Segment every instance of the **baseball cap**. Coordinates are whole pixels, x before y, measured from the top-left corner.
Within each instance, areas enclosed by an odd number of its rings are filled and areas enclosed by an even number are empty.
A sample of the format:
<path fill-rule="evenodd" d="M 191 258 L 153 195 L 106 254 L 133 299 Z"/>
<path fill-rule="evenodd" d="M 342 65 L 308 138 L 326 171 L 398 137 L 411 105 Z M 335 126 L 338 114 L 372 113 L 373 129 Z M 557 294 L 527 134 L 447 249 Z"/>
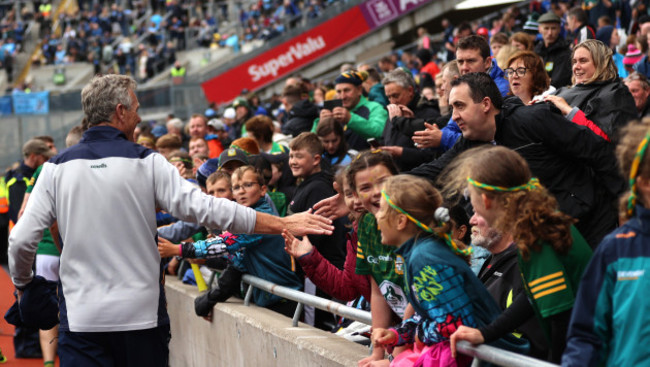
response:
<path fill-rule="evenodd" d="M 232 107 L 236 108 L 242 106 L 248 108 L 249 106 L 248 102 L 245 98 L 239 97 L 235 99 L 232 105 Z"/>
<path fill-rule="evenodd" d="M 206 181 L 208 177 L 218 169 L 219 158 L 213 158 L 204 162 L 197 170 L 196 174 L 196 178 L 198 182 L 200 187 L 206 187 Z"/>
<path fill-rule="evenodd" d="M 235 148 L 230 148 L 225 150 L 220 154 L 219 158 L 219 163 L 218 168 L 220 169 L 227 163 L 233 161 L 237 161 L 241 162 L 246 165 L 249 163 L 248 158 L 245 152 L 239 149 Z"/>
<path fill-rule="evenodd" d="M 485 27 L 479 27 L 477 30 L 477 35 L 484 36 L 489 36 L 489 32 L 487 28 Z"/>
<path fill-rule="evenodd" d="M 22 151 L 25 158 L 31 154 L 41 155 L 49 158 L 55 155 L 55 154 L 48 146 L 45 142 L 39 139 L 29 139 L 23 146 Z"/>
<path fill-rule="evenodd" d="M 223 116 L 224 118 L 233 119 L 236 117 L 236 113 L 234 108 L 230 107 L 229 107 L 225 109 Z"/>
<path fill-rule="evenodd" d="M 219 119 L 214 118 L 214 119 L 209 120 L 207 124 L 212 127 L 217 131 L 225 131 L 226 129 L 226 127 L 224 123 Z"/>
<path fill-rule="evenodd" d="M 211 108 L 207 108 L 204 113 L 204 116 L 205 114 L 206 118 L 210 118 L 215 117 L 217 113 L 216 112 L 215 110 Z"/>

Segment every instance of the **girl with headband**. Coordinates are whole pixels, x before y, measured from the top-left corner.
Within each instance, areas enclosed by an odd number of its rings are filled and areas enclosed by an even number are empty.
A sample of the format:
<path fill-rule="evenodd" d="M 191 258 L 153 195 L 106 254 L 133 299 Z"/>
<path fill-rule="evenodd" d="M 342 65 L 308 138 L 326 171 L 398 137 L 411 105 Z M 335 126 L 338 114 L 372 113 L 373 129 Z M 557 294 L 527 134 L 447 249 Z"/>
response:
<path fill-rule="evenodd" d="M 642 122 L 631 122 L 622 130 L 621 139 L 617 149 L 617 154 L 624 177 L 629 178 L 630 191 L 621 198 L 620 216 L 624 224 L 604 239 L 596 249 L 593 257 L 586 270 L 577 295 L 574 310 L 569 327 L 567 347 L 562 359 L 562 366 L 612 365 L 623 366 L 647 365 L 650 357 L 647 346 L 650 340 L 647 328 L 650 321 L 647 292 L 650 273 L 650 234 L 648 230 L 650 222 L 650 160 L 648 149 L 650 138 L 650 119 L 645 118 Z"/>
<path fill-rule="evenodd" d="M 567 327 L 581 276 L 591 256 L 591 249 L 573 225 L 574 219 L 559 211 L 556 199 L 531 174 L 528 164 L 518 153 L 504 147 L 484 146 L 467 151 L 456 159 L 442 179 L 446 179 L 445 193 L 451 195 L 464 192 L 469 195 L 474 211 L 483 217 L 489 226 L 502 233 L 511 234 L 518 248 L 519 264 L 525 291 L 515 298 L 512 304 L 491 324 L 477 328 L 462 326 L 451 336 L 451 347 L 455 354 L 455 343 L 459 340 L 466 340 L 475 344 L 489 342 L 512 332 L 532 317 L 536 316 L 549 341 L 550 353 L 549 360 L 559 362 L 565 346 Z"/>
<path fill-rule="evenodd" d="M 401 263 L 406 285 L 407 298 L 419 317 L 407 319 L 397 326 L 389 329 L 375 328 L 372 335 L 373 343 L 388 349 L 407 344 L 414 344 L 413 349 L 400 353 L 393 362 L 391 366 L 424 365 L 467 366 L 473 358 L 462 355 L 456 360 L 452 358 L 449 346 L 449 337 L 461 324 L 476 328 L 490 323 L 501 312 L 483 285 L 468 266 L 471 250 L 448 234 L 450 227 L 448 210 L 442 207 L 442 196 L 427 180 L 412 176 L 402 175 L 391 177 L 385 182 L 379 210 L 376 216 L 381 232 L 382 244 L 398 247 L 395 251 L 396 262 Z"/>

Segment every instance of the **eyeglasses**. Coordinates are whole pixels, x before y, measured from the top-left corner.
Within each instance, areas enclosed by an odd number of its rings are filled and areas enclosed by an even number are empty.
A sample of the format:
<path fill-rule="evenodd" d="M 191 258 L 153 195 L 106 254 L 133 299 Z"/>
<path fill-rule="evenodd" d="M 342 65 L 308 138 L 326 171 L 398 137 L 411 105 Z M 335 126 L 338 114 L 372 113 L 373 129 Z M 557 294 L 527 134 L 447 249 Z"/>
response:
<path fill-rule="evenodd" d="M 510 68 L 505 69 L 504 72 L 507 78 L 511 78 L 516 72 L 517 76 L 521 77 L 525 76 L 526 72 L 528 68 L 522 67 L 516 69 Z"/>
<path fill-rule="evenodd" d="M 232 191 L 235 192 L 240 190 L 241 189 L 249 190 L 250 189 L 254 186 L 258 184 L 257 182 L 245 182 L 240 185 L 232 186 Z"/>

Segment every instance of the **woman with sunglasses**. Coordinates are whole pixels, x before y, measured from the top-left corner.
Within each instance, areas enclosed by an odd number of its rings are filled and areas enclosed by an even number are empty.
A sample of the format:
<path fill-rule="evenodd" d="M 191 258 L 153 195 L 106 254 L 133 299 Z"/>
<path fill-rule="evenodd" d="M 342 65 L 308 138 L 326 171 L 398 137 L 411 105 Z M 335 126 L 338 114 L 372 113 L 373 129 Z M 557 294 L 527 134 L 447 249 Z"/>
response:
<path fill-rule="evenodd" d="M 586 40 L 575 47 L 572 54 L 573 86 L 560 88 L 555 94 L 546 96 L 545 101 L 552 103 L 571 121 L 584 125 L 594 124 L 592 129 L 608 141 L 617 141 L 617 130 L 624 126 L 631 120 L 636 118 L 634 100 L 629 91 L 619 78 L 616 66 L 612 57 L 612 49 L 598 40 Z"/>

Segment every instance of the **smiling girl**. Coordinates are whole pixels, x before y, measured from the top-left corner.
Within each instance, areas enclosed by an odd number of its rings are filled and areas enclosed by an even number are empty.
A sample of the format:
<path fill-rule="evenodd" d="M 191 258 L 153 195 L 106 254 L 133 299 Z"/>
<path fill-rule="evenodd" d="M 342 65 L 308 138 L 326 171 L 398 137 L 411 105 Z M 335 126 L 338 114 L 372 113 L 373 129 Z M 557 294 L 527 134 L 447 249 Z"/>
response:
<path fill-rule="evenodd" d="M 410 318 L 393 328 L 374 328 L 372 338 L 375 345 L 391 348 L 397 345 L 414 344 L 413 352 L 405 352 L 398 355 L 393 363 L 400 366 L 413 364 L 417 365 L 464 366 L 471 364 L 472 357 L 462 356 L 454 360 L 449 349 L 449 338 L 460 325 L 476 327 L 488 324 L 500 313 L 498 307 L 482 284 L 467 265 L 471 251 L 462 243 L 451 238 L 448 212 L 441 208 L 442 196 L 427 180 L 412 176 L 402 175 L 388 178 L 381 193 L 380 209 L 376 216 L 381 232 L 382 244 L 399 248 L 394 251 L 396 257 L 405 264 L 402 270 L 406 285 L 406 294 L 418 317 Z"/>

